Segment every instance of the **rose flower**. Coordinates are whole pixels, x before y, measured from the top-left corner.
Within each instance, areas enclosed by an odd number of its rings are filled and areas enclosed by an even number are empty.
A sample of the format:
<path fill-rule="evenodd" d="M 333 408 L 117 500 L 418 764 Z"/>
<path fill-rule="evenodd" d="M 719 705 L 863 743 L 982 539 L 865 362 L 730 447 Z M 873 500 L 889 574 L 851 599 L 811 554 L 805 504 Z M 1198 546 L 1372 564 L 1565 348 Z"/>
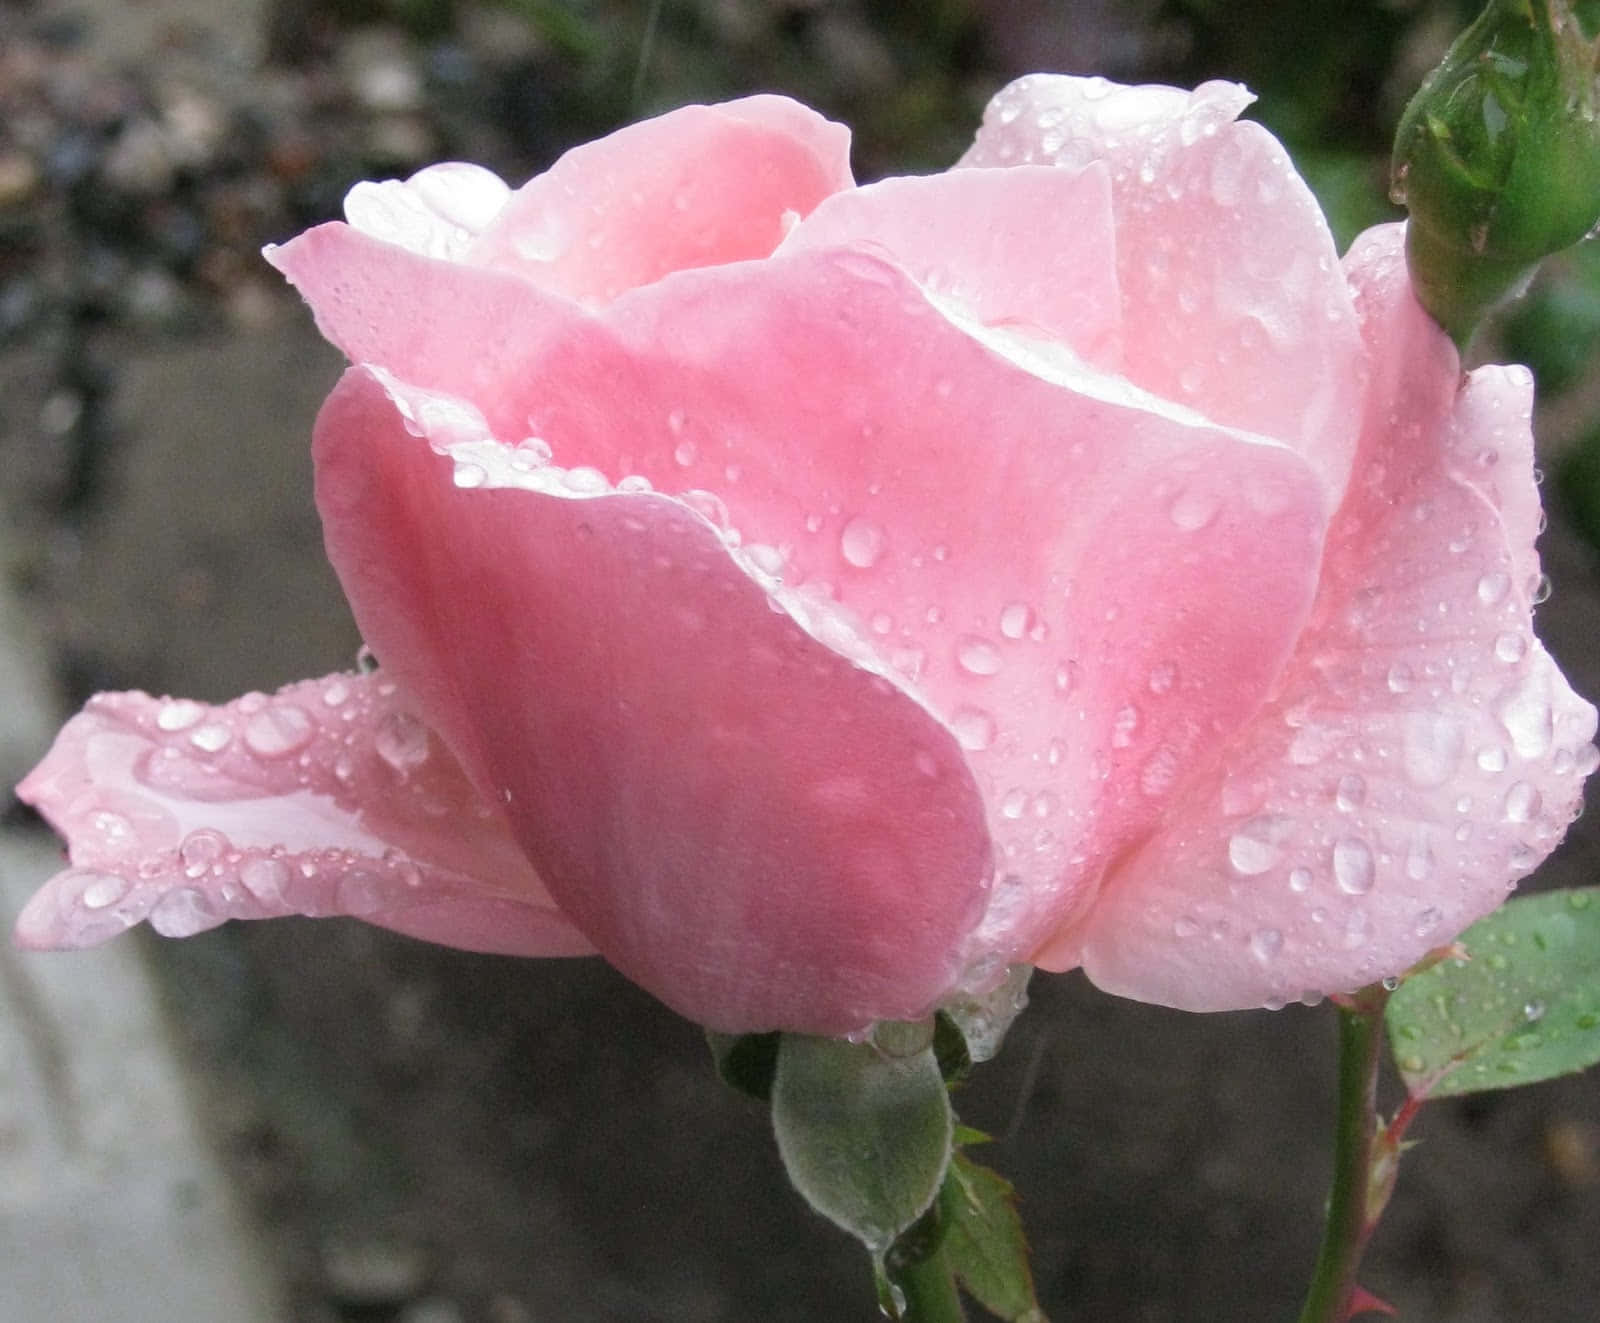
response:
<path fill-rule="evenodd" d="M 957 169 L 854 186 L 845 129 L 777 96 L 682 109 L 579 148 L 515 192 L 480 168 L 452 163 L 350 191 L 344 223 L 325 224 L 268 253 L 351 362 L 315 426 L 316 494 L 329 554 L 380 669 L 306 681 L 216 707 L 131 693 L 94 697 L 19 791 L 67 837 L 72 863 L 25 908 L 16 932 L 28 947 L 89 946 L 141 921 L 182 936 L 232 918 L 343 914 L 461 948 L 528 955 L 597 953 L 680 1012 L 715 1029 L 844 1033 L 984 991 L 1014 963 L 1083 970 L 1110 992 L 1196 1010 L 1275 1004 L 1396 974 L 1488 911 L 1555 846 L 1576 810 L 1596 723 L 1530 630 L 1539 579 L 1527 371 L 1489 366 L 1463 376 L 1452 344 L 1412 300 L 1398 226 L 1368 232 L 1341 263 L 1313 197 L 1232 84 L 1183 91 L 1041 75 L 1004 89 Z"/>

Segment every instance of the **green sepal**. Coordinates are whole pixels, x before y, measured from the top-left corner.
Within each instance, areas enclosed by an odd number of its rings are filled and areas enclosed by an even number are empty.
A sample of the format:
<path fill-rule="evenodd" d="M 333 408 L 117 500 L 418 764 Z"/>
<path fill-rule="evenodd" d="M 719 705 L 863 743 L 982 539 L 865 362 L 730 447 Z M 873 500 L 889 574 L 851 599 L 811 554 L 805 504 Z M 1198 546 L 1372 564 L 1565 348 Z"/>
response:
<path fill-rule="evenodd" d="M 763 1102 L 770 1100 L 774 1076 L 776 1071 L 781 1033 L 774 1032 L 737 1035 L 720 1033 L 707 1030 L 706 1037 L 719 1076 L 729 1087 Z"/>
<path fill-rule="evenodd" d="M 1406 978 L 1388 1001 L 1385 1020 L 1397 1067 L 1408 1090 L 1416 1098 L 1451 1096 L 1519 1086 L 1576 1072 L 1600 1061 L 1600 888 L 1584 888 L 1515 898 L 1468 929 L 1457 942 L 1466 957 L 1447 957 Z"/>
<path fill-rule="evenodd" d="M 938 1193 L 952 1152 L 953 1117 L 930 1034 L 921 1049 L 903 1054 L 885 1051 L 875 1039 L 862 1042 L 787 1034 L 781 1038 L 771 1094 L 772 1118 L 779 1151 L 791 1181 L 816 1211 L 862 1241 L 875 1254 L 884 1254 L 899 1236 L 928 1210 Z"/>
<path fill-rule="evenodd" d="M 938 1204 L 943 1225 L 941 1252 L 965 1291 L 986 1310 L 1009 1323 L 1046 1323 L 1046 1317 L 1038 1305 L 1028 1251 L 1012 1185 L 997 1173 L 972 1161 L 958 1150 L 947 1173 Z"/>

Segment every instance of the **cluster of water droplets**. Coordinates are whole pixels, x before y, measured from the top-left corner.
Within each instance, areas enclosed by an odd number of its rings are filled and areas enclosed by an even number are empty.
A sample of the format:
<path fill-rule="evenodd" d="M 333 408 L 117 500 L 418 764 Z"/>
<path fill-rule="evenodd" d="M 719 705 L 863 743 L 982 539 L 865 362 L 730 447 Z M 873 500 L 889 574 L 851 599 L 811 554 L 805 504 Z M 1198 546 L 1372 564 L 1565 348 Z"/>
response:
<path fill-rule="evenodd" d="M 492 817 L 492 810 L 471 794 L 454 763 L 422 723 L 394 703 L 395 687 L 380 673 L 356 673 L 296 684 L 270 696 L 256 692 L 218 709 L 188 700 L 114 694 L 95 701 L 90 716 L 118 730 L 117 747 L 129 764 L 67 823 L 76 856 L 93 862 L 61 873 L 34 903 L 48 908 L 30 918 L 68 945 L 91 945 L 145 919 L 166 936 L 190 936 L 232 918 L 343 914 L 370 915 L 438 898 L 440 880 L 403 852 L 373 837 L 362 826 L 362 805 L 367 797 L 382 797 L 387 817 L 436 822 L 465 833 Z M 301 832 L 293 818 L 316 799 L 317 839 L 284 846 L 276 838 Z"/>

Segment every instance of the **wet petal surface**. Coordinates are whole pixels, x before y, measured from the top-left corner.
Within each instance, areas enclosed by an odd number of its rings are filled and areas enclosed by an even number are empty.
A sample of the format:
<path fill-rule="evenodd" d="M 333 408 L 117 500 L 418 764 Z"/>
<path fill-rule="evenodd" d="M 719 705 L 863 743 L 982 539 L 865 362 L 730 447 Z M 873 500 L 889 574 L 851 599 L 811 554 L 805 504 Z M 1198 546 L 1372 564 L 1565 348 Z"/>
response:
<path fill-rule="evenodd" d="M 421 393 L 376 373 L 353 368 L 325 407 L 317 428 L 318 495 L 331 555 L 363 629 L 490 797 L 503 801 L 518 838 L 567 914 L 622 972 L 698 1022 L 724 1029 L 776 1028 L 842 1033 L 876 1019 L 924 1015 L 956 979 L 962 946 L 987 903 L 989 842 L 981 802 L 955 738 L 906 695 L 805 632 L 730 555 L 719 530 L 686 502 L 638 490 L 614 491 L 595 470 L 541 468 L 542 457 L 472 435 Z"/>
<path fill-rule="evenodd" d="M 1081 963 L 1097 984 L 1118 993 L 1196 1010 L 1240 1007 L 1348 990 L 1401 971 L 1490 909 L 1555 846 L 1577 810 L 1583 778 L 1595 767 L 1595 708 L 1575 695 L 1531 631 L 1531 604 L 1538 591 L 1529 378 L 1522 369 L 1484 368 L 1460 381 L 1454 349 L 1410 297 L 1397 227 L 1364 235 L 1347 260 L 1378 370 L 1355 481 L 1332 530 L 1316 610 L 1276 697 L 1223 751 L 1217 773 L 1180 802 L 1164 827 L 1109 879 L 1094 913 L 1040 953 L 1047 968 Z"/>
<path fill-rule="evenodd" d="M 17 790 L 70 841 L 71 866 L 32 898 L 16 924 L 19 943 L 36 948 L 91 946 L 146 920 L 167 936 L 186 936 L 233 918 L 348 915 L 444 944 L 519 955 L 581 955 L 593 949 L 561 915 L 494 808 L 473 793 L 453 759 L 382 673 L 331 676 L 217 706 L 132 693 L 98 695 L 63 729 L 50 753 Z"/>

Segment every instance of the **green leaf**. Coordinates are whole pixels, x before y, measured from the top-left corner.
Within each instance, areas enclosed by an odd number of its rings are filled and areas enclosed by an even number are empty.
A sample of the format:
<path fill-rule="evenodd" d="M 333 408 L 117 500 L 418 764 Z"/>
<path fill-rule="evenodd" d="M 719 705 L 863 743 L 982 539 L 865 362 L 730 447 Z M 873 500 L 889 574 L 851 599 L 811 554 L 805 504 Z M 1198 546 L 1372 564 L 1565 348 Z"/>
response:
<path fill-rule="evenodd" d="M 1396 1063 L 1409 1091 L 1416 1097 L 1457 1095 L 1523 1085 L 1575 1072 L 1600 1061 L 1600 889 L 1590 888 L 1517 897 L 1467 930 L 1459 940 L 1469 959 L 1449 958 L 1406 978 L 1387 1003 L 1386 1022 Z"/>
<path fill-rule="evenodd" d="M 944 1227 L 941 1252 L 966 1291 L 987 1310 L 1010 1323 L 1047 1323 L 1035 1294 L 1027 1246 L 1012 1187 L 1001 1175 L 976 1163 L 959 1152 L 954 1156 L 938 1201 Z"/>
<path fill-rule="evenodd" d="M 777 1032 L 736 1035 L 707 1031 L 706 1036 L 719 1077 L 731 1088 L 764 1102 L 770 1099 L 773 1080 L 776 1071 L 779 1043 L 782 1035 Z"/>
<path fill-rule="evenodd" d="M 783 1035 L 772 1090 L 772 1117 L 779 1150 L 792 1182 L 813 1208 L 880 1254 L 930 1207 L 939 1190 L 951 1155 L 953 1117 L 929 1032 L 920 1047 L 904 1055 L 893 1055 L 876 1041 L 858 1042 L 798 1035 Z"/>

